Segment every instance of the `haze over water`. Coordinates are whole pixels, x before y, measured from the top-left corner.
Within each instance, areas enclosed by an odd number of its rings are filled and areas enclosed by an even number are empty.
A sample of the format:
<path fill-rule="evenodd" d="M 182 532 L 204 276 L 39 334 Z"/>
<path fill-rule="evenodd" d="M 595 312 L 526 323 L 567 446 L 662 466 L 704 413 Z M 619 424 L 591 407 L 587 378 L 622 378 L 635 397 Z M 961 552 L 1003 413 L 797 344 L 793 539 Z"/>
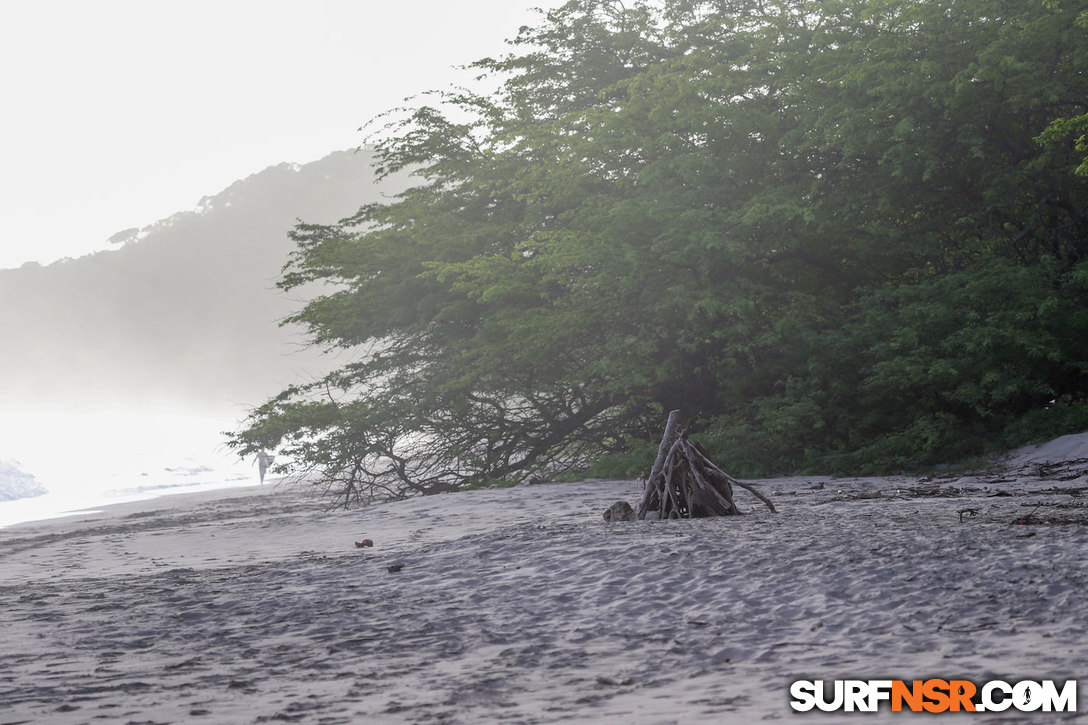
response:
<path fill-rule="evenodd" d="M 221 432 L 235 425 L 229 416 L 169 409 L 143 410 L 132 408 L 76 412 L 63 410 L 0 412 L 0 460 L 15 462 L 22 471 L 33 475 L 48 491 L 47 495 L 0 503 L 0 526 L 131 500 L 223 487 L 258 485 L 258 473 L 252 461 L 242 461 L 224 446 Z"/>

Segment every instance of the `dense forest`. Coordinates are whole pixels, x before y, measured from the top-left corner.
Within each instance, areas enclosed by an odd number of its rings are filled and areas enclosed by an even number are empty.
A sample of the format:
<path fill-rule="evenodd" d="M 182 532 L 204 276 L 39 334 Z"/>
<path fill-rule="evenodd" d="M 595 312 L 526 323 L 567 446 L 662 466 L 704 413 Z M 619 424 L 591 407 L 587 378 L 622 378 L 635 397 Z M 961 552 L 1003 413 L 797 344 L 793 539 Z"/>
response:
<path fill-rule="evenodd" d="M 449 88 L 386 116 L 375 135 L 379 173 L 413 172 L 417 184 L 390 203 L 369 204 L 338 224 L 299 224 L 280 286 L 287 291 L 319 281 L 332 287 L 291 316 L 325 348 L 361 351 L 325 378 L 285 390 L 256 410 L 230 442 L 242 453 L 279 448 L 295 473 L 313 472 L 345 501 L 447 490 L 530 475 L 644 473 L 668 409 L 683 409 L 717 462 L 739 476 L 792 471 L 879 472 L 928 466 L 1088 427 L 1088 21 L 1088 2 L 1027 0 L 670 0 L 660 1 L 573 0 L 519 31 L 506 57 L 482 59 L 470 67 L 497 89 L 489 94 Z"/>

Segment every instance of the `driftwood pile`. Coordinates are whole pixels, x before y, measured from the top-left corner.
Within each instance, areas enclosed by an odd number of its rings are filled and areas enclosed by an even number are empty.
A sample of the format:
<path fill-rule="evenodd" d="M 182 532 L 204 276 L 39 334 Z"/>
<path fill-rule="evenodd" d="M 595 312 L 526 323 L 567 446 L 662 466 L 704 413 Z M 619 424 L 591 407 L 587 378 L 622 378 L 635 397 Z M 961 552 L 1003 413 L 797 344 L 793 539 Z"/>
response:
<path fill-rule="evenodd" d="M 733 499 L 733 486 L 745 488 L 766 504 L 771 511 L 775 511 L 773 504 L 753 487 L 734 478 L 723 472 L 711 461 L 703 448 L 688 438 L 686 431 L 678 431 L 679 411 L 671 411 L 653 468 L 647 481 L 645 493 L 636 515 L 637 520 L 647 519 L 695 518 L 741 514 Z"/>

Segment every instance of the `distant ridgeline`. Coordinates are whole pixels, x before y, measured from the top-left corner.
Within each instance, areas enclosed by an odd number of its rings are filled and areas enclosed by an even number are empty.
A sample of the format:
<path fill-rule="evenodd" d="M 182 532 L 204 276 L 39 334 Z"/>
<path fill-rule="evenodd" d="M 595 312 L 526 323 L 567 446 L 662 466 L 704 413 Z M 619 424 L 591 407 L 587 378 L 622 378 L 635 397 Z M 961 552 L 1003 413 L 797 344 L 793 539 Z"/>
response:
<path fill-rule="evenodd" d="M 37 481 L 33 475 L 23 472 L 15 464 L 10 462 L 0 461 L 0 502 L 32 497 L 46 493 L 45 488 Z"/>
<path fill-rule="evenodd" d="M 0 273 L 0 399 L 90 406 L 101 400 L 182 400 L 188 405 L 256 404 L 302 374 L 320 367 L 319 357 L 296 332 L 276 324 L 300 305 L 274 287 L 294 243 L 287 236 L 298 220 L 332 222 L 354 213 L 358 207 L 406 187 L 403 177 L 376 183 L 369 150 L 337 152 L 308 165 L 282 164 L 265 169 L 200 202 L 197 210 L 179 213 L 148 227 L 117 232 L 109 241 L 121 248 L 47 265 L 29 264 Z"/>

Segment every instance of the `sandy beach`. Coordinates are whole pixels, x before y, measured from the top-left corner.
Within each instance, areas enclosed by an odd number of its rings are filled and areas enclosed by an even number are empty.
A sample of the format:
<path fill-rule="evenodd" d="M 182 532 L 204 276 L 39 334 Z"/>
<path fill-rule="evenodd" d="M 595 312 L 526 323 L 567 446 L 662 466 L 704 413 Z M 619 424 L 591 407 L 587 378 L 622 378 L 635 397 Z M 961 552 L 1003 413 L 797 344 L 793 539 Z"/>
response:
<path fill-rule="evenodd" d="M 618 498 L 637 504 L 641 487 L 633 481 L 593 481 L 473 491 L 329 512 L 323 500 L 284 486 L 204 492 L 120 505 L 95 513 L 0 529 L 0 723 L 500 723 L 742 723 L 763 720 L 837 722 L 847 715 L 793 712 L 788 687 L 797 679 L 1082 679 L 1088 650 L 1088 445 L 1081 435 L 1030 450 L 985 474 L 951 473 L 926 479 L 796 477 L 755 482 L 779 509 L 773 514 L 743 490 L 736 493 L 745 516 L 713 519 L 606 523 L 600 514 Z M 1075 720 L 1077 713 L 944 714 L 941 721 L 1048 722 Z M 911 722 L 935 716 L 888 712 L 849 715 L 854 722 Z"/>

